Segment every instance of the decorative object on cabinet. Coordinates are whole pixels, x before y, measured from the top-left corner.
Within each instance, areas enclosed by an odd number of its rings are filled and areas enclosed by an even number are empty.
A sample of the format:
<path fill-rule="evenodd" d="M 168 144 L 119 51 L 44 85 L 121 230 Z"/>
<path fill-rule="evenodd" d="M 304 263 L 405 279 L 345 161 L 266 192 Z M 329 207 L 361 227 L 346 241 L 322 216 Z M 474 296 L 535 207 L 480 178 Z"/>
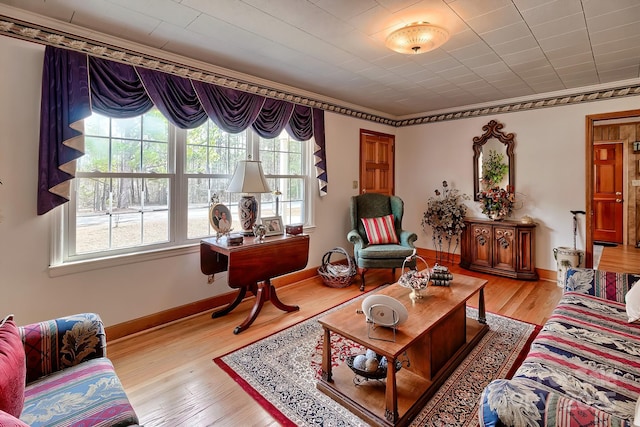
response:
<path fill-rule="evenodd" d="M 460 266 L 466 269 L 499 275 L 512 278 L 526 280 L 538 280 L 538 275 L 535 269 L 535 223 L 524 223 L 520 221 L 514 221 L 506 220 L 498 222 L 484 219 L 472 219 L 466 218 L 462 237 Z"/>
<path fill-rule="evenodd" d="M 387 370 L 388 366 L 385 357 L 380 355 L 375 355 L 375 359 L 369 358 L 368 359 L 366 354 L 361 354 L 357 355 L 352 355 L 347 357 L 346 362 L 347 366 L 353 371 L 356 376 L 353 380 L 354 385 L 359 385 L 368 380 L 384 380 L 387 376 Z M 396 372 L 401 369 L 403 362 L 398 360 L 395 365 Z M 367 362 L 375 360 L 375 363 L 370 364 Z M 361 362 L 364 357 L 364 363 Z"/>
<path fill-rule="evenodd" d="M 238 205 L 243 235 L 252 235 L 252 228 L 256 221 L 258 210 L 258 203 L 252 193 L 267 193 L 271 192 L 270 188 L 263 173 L 261 162 L 252 160 L 242 160 L 238 162 L 227 191 L 234 193 L 243 193 Z"/>
<path fill-rule="evenodd" d="M 242 245 L 244 240 L 244 236 L 243 235 L 238 233 L 233 233 L 235 234 L 231 234 L 227 235 L 226 241 L 229 246 L 235 246 Z"/>
<path fill-rule="evenodd" d="M 521 218 L 521 222 L 527 224 L 529 224 L 534 223 L 534 219 L 530 216 L 529 215 L 525 215 Z"/>
<path fill-rule="evenodd" d="M 281 217 L 277 216 L 271 217 L 265 217 L 261 218 L 261 222 L 266 228 L 266 232 L 265 236 L 282 235 L 284 232 L 284 230 Z"/>
<path fill-rule="evenodd" d="M 429 225 L 432 229 L 432 237 L 436 254 L 436 260 L 443 263 L 443 242 L 447 242 L 447 262 L 450 262 L 449 258 L 452 253 L 450 249 L 451 243 L 455 238 L 455 246 L 453 252 L 457 249 L 461 232 L 464 227 L 464 218 L 468 209 L 463 203 L 464 200 L 469 200 L 469 196 L 465 194 L 461 194 L 457 189 L 450 188 L 446 180 L 442 182 L 442 192 L 436 188 L 435 193 L 436 196 L 428 199 L 427 204 L 427 208 L 423 214 L 423 218 L 421 224 L 424 230 Z"/>
<path fill-rule="evenodd" d="M 292 235 L 297 235 L 302 233 L 303 231 L 303 225 L 302 223 L 298 223 L 296 224 L 288 224 L 285 226 L 285 230 L 287 234 Z"/>
<path fill-rule="evenodd" d="M 511 215 L 515 202 L 515 193 L 508 185 L 506 189 L 495 187 L 481 191 L 478 196 L 478 200 L 483 214 L 487 215 L 491 220 L 501 220 Z"/>
<path fill-rule="evenodd" d="M 212 204 L 209 211 L 209 220 L 212 227 L 216 232 L 218 237 L 224 235 L 228 235 L 231 230 L 232 218 L 231 213 L 228 207 L 224 204 L 215 202 L 217 198 L 215 195 L 212 198 Z"/>
<path fill-rule="evenodd" d="M 430 279 L 430 272 L 428 263 L 421 257 L 416 255 L 416 249 L 411 256 L 406 258 L 402 268 L 401 275 L 398 281 L 398 285 L 412 290 L 410 296 L 412 300 L 421 299 L 422 297 L 422 290 L 428 286 Z M 410 261 L 413 261 L 416 267 L 405 270 L 405 264 Z M 417 260 L 421 261 L 424 268 L 423 270 L 418 270 Z"/>
<path fill-rule="evenodd" d="M 484 182 L 485 174 L 483 168 L 486 160 L 491 158 L 491 151 L 495 152 L 494 157 L 500 158 L 506 156 L 508 172 L 506 177 L 500 182 L 494 184 L 505 189 L 508 185 L 512 190 L 515 188 L 515 156 L 514 151 L 515 141 L 515 137 L 513 133 L 506 134 L 501 131 L 504 125 L 492 119 L 489 123 L 482 128 L 484 132 L 481 136 L 473 138 L 473 170 L 474 200 L 478 201 L 481 188 L 480 184 Z M 487 182 L 487 186 L 492 186 Z"/>
<path fill-rule="evenodd" d="M 409 314 L 406 307 L 399 300 L 388 295 L 378 294 L 374 294 L 366 297 L 362 302 L 362 312 L 365 314 L 367 323 L 372 323 L 378 326 L 389 327 L 395 327 L 407 321 Z"/>
<path fill-rule="evenodd" d="M 252 229 L 254 236 L 260 241 L 264 240 L 264 238 L 267 232 L 267 229 L 265 225 L 261 224 L 254 224 L 253 228 Z"/>
<path fill-rule="evenodd" d="M 437 264 L 436 263 L 431 272 L 431 284 L 434 286 L 450 286 L 450 283 L 453 279 L 453 275 L 450 271 L 448 267 Z"/>

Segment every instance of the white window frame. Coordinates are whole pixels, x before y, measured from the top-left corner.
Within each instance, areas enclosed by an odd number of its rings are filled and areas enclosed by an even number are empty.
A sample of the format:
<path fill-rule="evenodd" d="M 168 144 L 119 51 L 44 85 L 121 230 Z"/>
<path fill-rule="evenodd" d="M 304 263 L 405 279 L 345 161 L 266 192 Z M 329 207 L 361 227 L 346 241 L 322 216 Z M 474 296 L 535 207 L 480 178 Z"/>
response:
<path fill-rule="evenodd" d="M 68 203 L 50 212 L 51 224 L 51 238 L 49 275 L 53 277 L 104 268 L 198 252 L 201 240 L 210 236 L 187 239 L 187 216 L 188 196 L 187 192 L 188 178 L 194 174 L 185 174 L 186 140 L 187 131 L 179 129 L 169 124 L 169 173 L 153 175 L 159 177 L 170 177 L 169 222 L 169 242 L 159 244 L 139 246 L 134 249 L 130 248 L 106 251 L 95 255 L 83 255 L 71 260 L 67 257 L 68 250 L 65 233 L 69 230 L 70 238 L 74 238 L 75 229 L 71 229 L 69 217 L 76 208 L 73 194 Z M 306 142 L 303 151 L 304 202 L 305 216 L 305 230 L 314 229 L 314 201 L 317 188 L 315 175 L 314 156 L 315 142 L 313 138 Z M 246 130 L 247 154 L 255 159 L 259 158 L 259 136 L 250 128 Z M 211 178 L 220 177 L 220 174 L 202 174 L 203 178 Z M 81 172 L 76 176 L 84 176 Z M 70 185 L 75 185 L 75 179 Z M 268 179 L 273 177 L 267 174 Z"/>

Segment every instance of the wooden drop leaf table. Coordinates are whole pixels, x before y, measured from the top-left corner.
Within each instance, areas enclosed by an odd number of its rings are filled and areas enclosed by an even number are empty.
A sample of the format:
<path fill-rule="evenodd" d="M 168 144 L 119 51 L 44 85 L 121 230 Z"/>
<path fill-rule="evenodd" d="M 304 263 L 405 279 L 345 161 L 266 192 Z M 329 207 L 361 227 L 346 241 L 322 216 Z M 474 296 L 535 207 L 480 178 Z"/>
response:
<path fill-rule="evenodd" d="M 303 269 L 307 265 L 309 248 L 309 235 L 282 235 L 265 238 L 261 241 L 253 237 L 244 237 L 242 245 L 227 245 L 226 237 L 205 239 L 201 241 L 200 249 L 201 257 L 201 272 L 207 275 L 213 275 L 228 270 L 228 284 L 231 288 L 240 289 L 235 299 L 226 307 L 212 314 L 212 318 L 220 317 L 229 313 L 240 304 L 248 291 L 254 294 L 256 298 L 253 308 L 243 323 L 234 329 L 234 334 L 238 334 L 249 327 L 257 317 L 266 301 L 271 301 L 278 309 L 288 312 L 300 310 L 298 306 L 284 304 L 277 296 L 276 289 L 271 282 L 272 278 Z"/>

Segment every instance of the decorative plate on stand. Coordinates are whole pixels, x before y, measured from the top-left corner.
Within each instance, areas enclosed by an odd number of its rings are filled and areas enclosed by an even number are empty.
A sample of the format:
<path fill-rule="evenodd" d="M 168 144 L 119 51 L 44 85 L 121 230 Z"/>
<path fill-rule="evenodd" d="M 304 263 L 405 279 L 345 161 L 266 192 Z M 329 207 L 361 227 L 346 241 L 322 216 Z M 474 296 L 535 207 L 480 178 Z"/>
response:
<path fill-rule="evenodd" d="M 374 294 L 365 298 L 362 303 L 362 309 L 368 321 L 380 326 L 393 327 L 397 326 L 406 321 L 408 317 L 408 312 L 406 308 L 401 302 L 396 299 L 386 295 L 378 295 Z"/>

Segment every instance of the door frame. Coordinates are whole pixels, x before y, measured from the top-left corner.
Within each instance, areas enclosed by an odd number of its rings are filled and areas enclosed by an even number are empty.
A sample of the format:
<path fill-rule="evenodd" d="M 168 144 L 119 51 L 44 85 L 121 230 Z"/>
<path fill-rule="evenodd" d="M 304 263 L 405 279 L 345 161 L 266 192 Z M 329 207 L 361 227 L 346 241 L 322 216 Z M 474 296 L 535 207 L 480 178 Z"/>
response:
<path fill-rule="evenodd" d="M 605 113 L 589 115 L 585 117 L 585 185 L 586 192 L 585 197 L 585 209 L 586 213 L 585 230 L 586 239 L 585 256 L 585 266 L 589 268 L 593 267 L 593 237 L 592 233 L 593 225 L 593 196 L 594 192 L 593 183 L 594 142 L 593 144 L 594 132 L 594 123 L 599 120 L 618 119 L 631 118 L 636 117 L 640 118 L 640 109 L 617 112 Z M 627 232 L 626 228 L 623 232 Z"/>

